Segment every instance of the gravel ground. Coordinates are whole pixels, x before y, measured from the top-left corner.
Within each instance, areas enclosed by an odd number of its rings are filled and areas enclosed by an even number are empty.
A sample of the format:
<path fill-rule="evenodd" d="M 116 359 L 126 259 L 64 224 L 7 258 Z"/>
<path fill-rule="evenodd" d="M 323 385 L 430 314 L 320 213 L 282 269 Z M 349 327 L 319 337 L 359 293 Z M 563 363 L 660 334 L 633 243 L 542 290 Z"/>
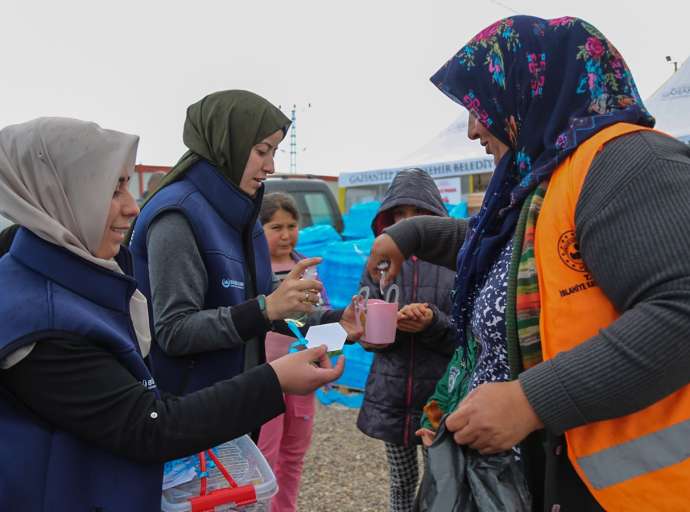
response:
<path fill-rule="evenodd" d="M 306 457 L 298 502 L 298 512 L 379 512 L 386 511 L 388 507 L 388 475 L 384 443 L 363 434 L 356 428 L 357 409 L 349 409 L 336 404 L 325 406 L 317 401 L 317 405 L 312 444 Z"/>
<path fill-rule="evenodd" d="M 388 473 L 384 443 L 363 434 L 356 428 L 357 409 L 349 409 L 336 404 L 325 406 L 318 402 L 311 448 L 306 456 L 298 502 L 298 512 L 384 512 L 388 510 Z"/>

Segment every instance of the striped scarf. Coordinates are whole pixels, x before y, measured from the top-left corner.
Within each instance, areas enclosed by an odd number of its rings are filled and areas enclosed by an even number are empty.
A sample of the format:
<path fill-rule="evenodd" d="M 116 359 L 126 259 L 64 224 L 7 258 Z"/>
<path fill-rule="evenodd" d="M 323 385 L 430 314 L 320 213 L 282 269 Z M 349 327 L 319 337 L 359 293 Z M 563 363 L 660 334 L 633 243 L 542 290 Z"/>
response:
<path fill-rule="evenodd" d="M 534 243 L 537 220 L 548 184 L 548 179 L 539 185 L 524 202 L 513 239 L 513 253 L 508 280 L 508 296 L 506 314 L 506 323 L 508 355 L 512 378 L 516 378 L 520 372 L 534 366 L 542 361 L 541 343 L 539 330 L 540 302 L 538 280 L 534 250 Z"/>

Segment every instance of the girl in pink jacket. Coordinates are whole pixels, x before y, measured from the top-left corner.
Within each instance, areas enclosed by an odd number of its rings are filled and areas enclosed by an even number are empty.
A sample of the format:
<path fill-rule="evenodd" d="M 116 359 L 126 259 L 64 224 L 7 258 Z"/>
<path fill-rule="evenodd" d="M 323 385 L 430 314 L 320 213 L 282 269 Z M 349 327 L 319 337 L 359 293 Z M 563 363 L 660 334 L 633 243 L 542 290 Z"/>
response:
<path fill-rule="evenodd" d="M 278 494 L 271 501 L 271 512 L 292 512 L 297 510 L 297 500 L 304 458 L 310 445 L 315 411 L 315 398 L 312 394 L 302 396 L 286 394 L 284 398 L 286 411 L 282 414 L 262 426 L 259 442 L 259 447 L 273 469 L 277 479 L 279 488 Z M 295 201 L 288 195 L 281 193 L 271 193 L 264 197 L 260 214 L 260 219 L 268 242 L 273 272 L 281 281 L 302 257 L 293 250 L 297 243 L 299 214 Z M 269 362 L 288 353 L 290 346 L 296 339 L 273 331 L 266 334 L 266 358 Z M 324 289 L 321 293 L 324 305 L 328 305 L 326 294 Z"/>

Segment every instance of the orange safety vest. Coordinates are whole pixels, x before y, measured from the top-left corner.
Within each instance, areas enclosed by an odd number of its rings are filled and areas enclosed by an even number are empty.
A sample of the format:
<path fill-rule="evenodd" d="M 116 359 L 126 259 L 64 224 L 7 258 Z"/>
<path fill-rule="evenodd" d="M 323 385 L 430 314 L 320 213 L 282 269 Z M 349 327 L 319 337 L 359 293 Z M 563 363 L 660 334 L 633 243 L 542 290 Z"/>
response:
<path fill-rule="evenodd" d="M 690 510 L 690 384 L 640 411 L 622 417 L 586 424 L 566 432 L 569 458 L 578 474 L 601 506 L 610 511 Z M 555 170 L 551 178 L 536 225 L 535 252 L 540 294 L 540 332 L 544 359 L 549 359 L 584 342 L 615 321 L 619 314 L 589 273 L 580 256 L 575 231 L 575 210 L 584 180 L 594 158 L 607 142 L 622 135 L 648 129 L 635 125 L 620 123 L 604 129 L 586 141 Z"/>

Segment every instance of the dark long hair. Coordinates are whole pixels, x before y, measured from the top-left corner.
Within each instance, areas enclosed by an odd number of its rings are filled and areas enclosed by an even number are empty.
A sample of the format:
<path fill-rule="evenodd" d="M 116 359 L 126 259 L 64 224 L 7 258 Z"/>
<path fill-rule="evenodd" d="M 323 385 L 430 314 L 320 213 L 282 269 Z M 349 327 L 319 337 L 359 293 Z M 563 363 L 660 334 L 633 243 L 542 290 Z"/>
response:
<path fill-rule="evenodd" d="M 296 202 L 290 195 L 279 192 L 274 192 L 264 196 L 259 216 L 260 221 L 262 225 L 268 223 L 277 211 L 283 209 L 293 216 L 296 221 L 299 221 L 299 214 Z"/>

